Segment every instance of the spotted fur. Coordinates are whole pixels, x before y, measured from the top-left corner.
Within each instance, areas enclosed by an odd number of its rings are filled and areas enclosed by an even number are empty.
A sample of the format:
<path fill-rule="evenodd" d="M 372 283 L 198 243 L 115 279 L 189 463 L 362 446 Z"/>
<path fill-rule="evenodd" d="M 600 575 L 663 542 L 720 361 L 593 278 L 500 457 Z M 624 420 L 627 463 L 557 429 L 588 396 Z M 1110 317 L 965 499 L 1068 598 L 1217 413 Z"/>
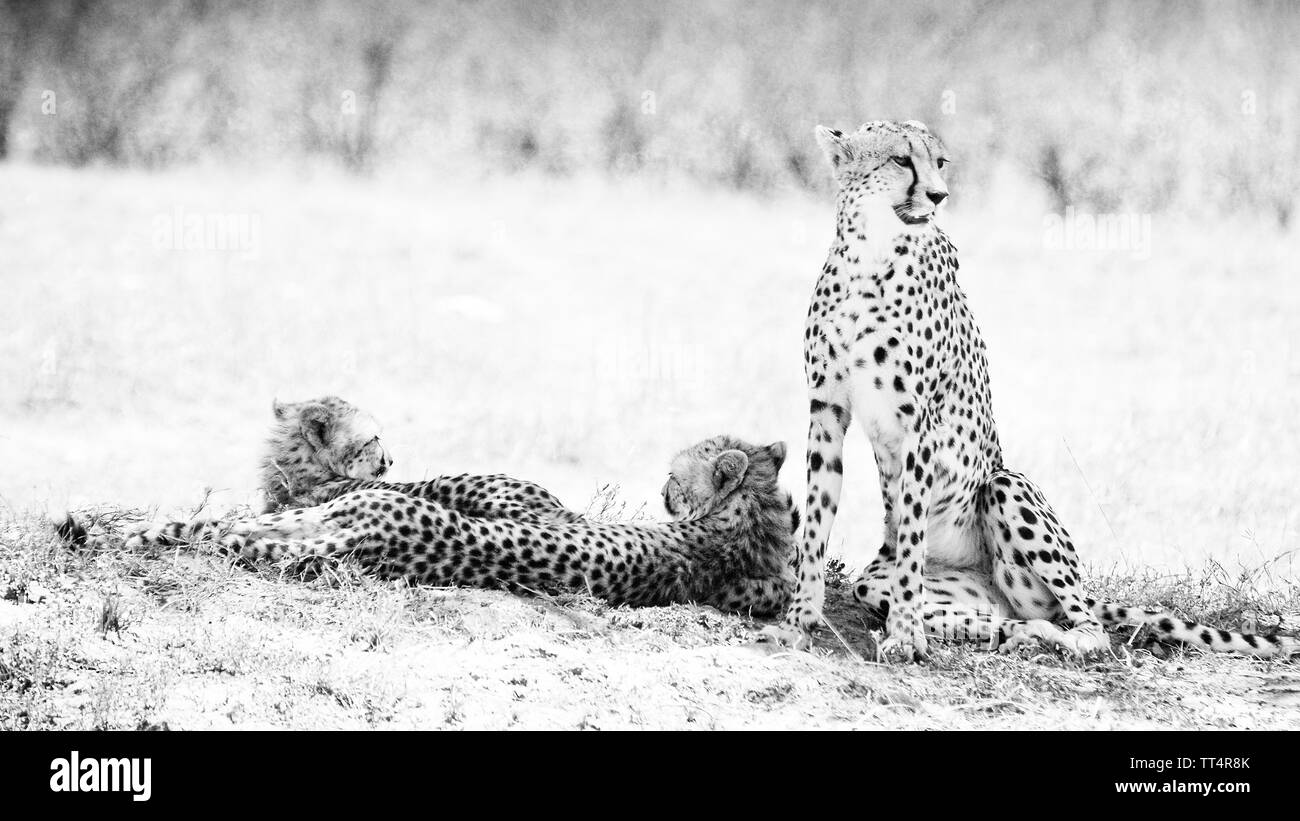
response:
<path fill-rule="evenodd" d="M 776 615 L 784 609 L 794 582 L 790 562 L 797 515 L 790 496 L 776 481 L 786 453 L 784 443 L 758 447 L 721 435 L 682 451 L 674 460 L 663 498 L 673 520 L 665 523 L 597 523 L 564 509 L 554 497 L 535 485 L 503 477 L 448 477 L 420 483 L 394 484 L 370 480 L 334 480 L 317 489 L 326 502 L 227 522 L 169 522 L 147 527 L 127 538 L 128 548 L 216 539 L 222 548 L 248 561 L 309 560 L 349 555 L 378 575 L 438 585 L 501 586 L 532 591 L 584 590 L 617 604 L 642 605 L 694 602 L 757 615 Z M 72 518 L 61 525 L 64 537 L 76 541 L 84 529 Z"/>
<path fill-rule="evenodd" d="M 1010 603 L 986 570 L 945 568 L 925 571 L 923 584 L 926 591 L 922 620 L 927 636 L 946 641 L 971 641 L 984 643 L 989 649 L 1009 650 L 1025 642 L 1039 643 L 1074 651 L 1072 634 L 1058 626 L 1059 618 L 1028 618 L 1042 612 L 1030 613 Z M 1288 658 L 1300 651 L 1300 642 L 1290 636 L 1271 636 L 1224 630 L 1178 617 L 1166 610 L 1140 607 L 1085 598 L 1083 602 L 1104 626 L 1131 625 L 1145 628 L 1152 641 L 1185 645 L 1216 652 L 1233 652 L 1264 658 L 1275 657 Z M 887 567 L 878 560 L 855 584 L 854 597 L 876 616 L 886 617 L 892 601 Z"/>
<path fill-rule="evenodd" d="M 932 219 L 947 190 L 941 171 L 947 161 L 945 147 L 922 123 L 876 121 L 848 135 L 819 126 L 817 134 L 839 184 L 836 235 L 811 300 L 805 329 L 804 354 L 809 400 L 806 513 L 791 607 L 781 624 L 767 631 L 770 638 L 801 647 L 820 618 L 824 597 L 824 555 L 842 489 L 844 436 L 855 418 L 869 438 L 876 459 L 885 514 L 884 541 L 879 554 L 853 586 L 861 603 L 886 615 L 887 655 L 908 660 L 924 657 L 928 636 L 960 634 L 997 643 L 1039 638 L 1084 655 L 1109 646 L 1100 622 L 1137 617 L 1172 639 L 1265 655 L 1279 643 L 1190 626 L 1163 614 L 1097 604 L 1082 594 L 1075 547 L 1043 495 L 1025 476 L 1005 468 L 992 411 L 985 345 L 957 281 L 957 250 Z"/>
<path fill-rule="evenodd" d="M 347 493 L 372 489 L 384 489 L 425 498 L 472 516 L 487 518 L 548 518 L 566 521 L 581 519 L 581 515 L 564 507 L 557 498 L 539 485 L 500 474 L 442 476 L 422 482 L 395 483 L 381 480 L 394 461 L 379 440 L 379 426 L 370 414 L 337 397 L 329 396 L 297 403 L 273 402 L 274 420 L 260 466 L 261 488 L 266 500 L 264 512 L 317 505 Z M 193 540 L 206 538 L 220 531 L 222 522 L 200 520 L 187 523 L 169 523 L 172 532 L 163 532 L 160 525 L 143 523 L 127 533 L 127 538 L 156 528 L 165 538 Z"/>

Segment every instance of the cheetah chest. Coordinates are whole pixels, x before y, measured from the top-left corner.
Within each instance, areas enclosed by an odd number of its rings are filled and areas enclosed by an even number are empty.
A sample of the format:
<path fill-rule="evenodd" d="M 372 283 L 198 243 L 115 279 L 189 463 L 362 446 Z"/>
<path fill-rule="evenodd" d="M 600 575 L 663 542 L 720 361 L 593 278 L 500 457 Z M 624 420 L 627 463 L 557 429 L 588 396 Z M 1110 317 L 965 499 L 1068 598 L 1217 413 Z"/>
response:
<path fill-rule="evenodd" d="M 967 568 L 979 566 L 983 560 L 982 543 L 973 508 L 974 499 L 962 478 L 959 452 L 949 444 L 954 438 L 952 426 L 938 419 L 934 429 L 937 446 L 933 460 L 934 479 L 927 522 L 927 567 Z M 897 513 L 900 509 L 902 467 L 906 459 L 907 451 L 917 440 L 909 435 L 908 417 L 898 411 L 899 399 L 886 390 L 876 387 L 876 375 L 865 374 L 854 380 L 853 393 L 854 417 L 869 438 L 877 464 L 882 495 L 890 507 L 886 524 L 886 539 L 892 539 L 897 530 Z"/>
<path fill-rule="evenodd" d="M 854 366 L 848 380 L 852 415 L 869 439 L 877 462 L 882 495 L 891 508 L 886 528 L 889 539 L 896 532 L 902 472 L 909 448 L 917 447 L 919 440 L 912 432 L 922 403 L 929 408 L 934 455 L 932 462 L 934 476 L 927 527 L 928 566 L 971 567 L 981 564 L 981 539 L 973 513 L 973 495 L 966 486 L 959 445 L 960 432 L 942 416 L 942 398 L 917 392 L 916 380 L 904 366 L 902 358 L 890 352 L 904 346 L 889 346 L 889 331 L 883 335 L 873 334 L 863 339 L 851 353 Z"/>

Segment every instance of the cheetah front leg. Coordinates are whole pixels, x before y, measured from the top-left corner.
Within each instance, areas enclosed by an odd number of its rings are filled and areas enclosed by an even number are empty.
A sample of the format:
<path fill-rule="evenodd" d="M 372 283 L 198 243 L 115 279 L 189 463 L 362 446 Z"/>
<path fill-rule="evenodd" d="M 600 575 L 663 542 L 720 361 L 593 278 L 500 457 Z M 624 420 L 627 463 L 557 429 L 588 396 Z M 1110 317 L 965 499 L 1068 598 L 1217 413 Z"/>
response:
<path fill-rule="evenodd" d="M 230 524 L 226 533 L 217 541 L 221 549 L 248 562 L 267 561 L 284 561 L 308 563 L 323 559 L 352 555 L 387 577 L 405 576 L 404 552 L 396 542 L 409 543 L 416 526 L 413 511 L 417 506 L 426 512 L 427 523 L 422 520 L 418 526 L 426 531 L 435 530 L 435 518 L 440 525 L 446 511 L 435 503 L 409 497 L 399 491 L 372 489 L 345 494 L 325 504 L 240 520 Z"/>
<path fill-rule="evenodd" d="M 882 655 L 892 660 L 917 661 L 924 659 L 927 651 L 927 640 L 922 618 L 925 606 L 924 572 L 926 552 L 926 527 L 929 516 L 931 492 L 935 478 L 936 437 L 928 411 L 921 414 L 903 438 L 901 451 L 904 455 L 898 493 L 893 509 L 897 523 L 896 553 L 890 576 L 891 607 L 886 618 L 887 639 L 881 646 Z"/>
<path fill-rule="evenodd" d="M 799 649 L 809 646 L 811 630 L 821 621 L 825 595 L 824 559 L 830 531 L 836 514 L 843 481 L 842 455 L 845 433 L 852 417 L 847 407 L 814 399 L 810 403 L 810 423 L 807 447 L 807 495 L 802 538 L 795 571 L 795 585 L 790 606 L 782 623 L 764 629 L 763 637 Z"/>
<path fill-rule="evenodd" d="M 251 564 L 260 561 L 288 561 L 296 564 L 299 570 L 310 566 L 317 560 L 343 556 L 353 552 L 361 544 L 365 542 L 367 534 L 359 530 L 348 528 L 342 528 L 321 533 L 313 537 L 297 536 L 264 531 L 246 530 L 235 531 L 221 538 L 218 543 L 222 551 Z"/>

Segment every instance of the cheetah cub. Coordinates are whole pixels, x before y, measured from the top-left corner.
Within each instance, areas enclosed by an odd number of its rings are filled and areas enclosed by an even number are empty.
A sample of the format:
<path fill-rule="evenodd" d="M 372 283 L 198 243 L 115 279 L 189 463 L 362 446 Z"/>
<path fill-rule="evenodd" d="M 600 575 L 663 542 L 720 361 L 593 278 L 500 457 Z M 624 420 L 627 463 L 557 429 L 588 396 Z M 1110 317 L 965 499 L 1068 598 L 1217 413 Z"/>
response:
<path fill-rule="evenodd" d="M 793 499 L 776 481 L 787 452 L 783 441 L 758 446 L 727 435 L 713 436 L 679 452 L 672 460 L 662 494 L 669 522 L 592 522 L 537 484 L 499 474 L 442 476 L 419 482 L 382 481 L 392 462 L 369 415 L 335 396 L 294 404 L 277 403 L 262 476 L 270 510 L 260 516 L 137 523 L 119 536 L 125 548 L 133 551 L 210 542 L 248 562 L 285 561 L 292 566 L 348 556 L 379 576 L 426 584 L 498 587 L 545 592 L 586 591 L 617 605 L 708 604 L 723 610 L 774 618 L 785 610 L 793 584 L 791 556 L 798 515 Z M 59 539 L 79 549 L 110 549 L 119 538 L 83 516 L 69 514 L 54 526 Z"/>

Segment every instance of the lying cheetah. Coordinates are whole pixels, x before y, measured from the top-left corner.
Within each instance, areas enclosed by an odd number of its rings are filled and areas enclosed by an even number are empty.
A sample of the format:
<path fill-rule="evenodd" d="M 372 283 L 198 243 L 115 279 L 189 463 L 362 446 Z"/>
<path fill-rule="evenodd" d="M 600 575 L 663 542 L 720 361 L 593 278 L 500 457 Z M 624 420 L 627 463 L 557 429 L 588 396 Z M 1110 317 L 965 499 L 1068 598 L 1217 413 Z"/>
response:
<path fill-rule="evenodd" d="M 460 476 L 406 484 L 333 476 L 308 487 L 298 480 L 292 501 L 330 500 L 307 507 L 296 507 L 230 522 L 174 522 L 147 526 L 127 539 L 131 548 L 215 538 L 223 548 L 247 560 L 308 560 L 349 554 L 376 573 L 422 583 L 517 587 L 532 591 L 585 590 L 614 604 L 647 605 L 693 602 L 756 615 L 777 615 L 786 607 L 793 584 L 790 562 L 797 515 L 790 495 L 776 481 L 786 453 L 783 442 L 758 447 L 727 436 L 715 436 L 676 455 L 662 496 L 672 521 L 664 523 L 598 523 L 583 519 L 536 485 L 499 476 Z M 58 527 L 61 535 L 76 544 L 88 541 L 85 526 L 71 517 Z M 278 424 L 283 435 L 293 439 L 292 425 Z M 327 444 L 329 436 L 304 436 Z"/>
<path fill-rule="evenodd" d="M 273 403 L 274 422 L 261 469 L 262 490 L 268 500 L 264 512 L 323 504 L 343 494 L 368 489 L 385 489 L 420 496 L 472 516 L 491 518 L 541 517 L 563 521 L 581 520 L 581 515 L 565 508 L 553 495 L 538 485 L 500 474 L 445 476 L 422 482 L 396 483 L 379 481 L 393 461 L 380 442 L 374 418 L 338 397 L 329 396 L 300 403 Z"/>
<path fill-rule="evenodd" d="M 379 481 L 394 461 L 380 441 L 378 424 L 370 414 L 335 396 L 327 396 L 296 403 L 272 402 L 274 420 L 260 464 L 260 485 L 265 513 L 323 503 L 344 493 L 373 488 L 393 489 L 430 499 L 469 515 L 487 517 L 533 515 L 566 520 L 582 518 L 566 508 L 543 487 L 502 475 L 467 475 L 440 477 L 425 482 L 398 484 Z M 178 540 L 181 529 L 193 536 L 217 532 L 222 524 L 201 520 L 187 523 L 170 523 L 174 532 L 154 534 Z M 127 532 L 127 541 L 137 545 L 154 524 L 144 523 Z M 103 542 L 103 534 L 87 532 L 87 538 Z"/>
<path fill-rule="evenodd" d="M 944 146 L 922 123 L 875 121 L 848 135 L 819 126 L 816 133 L 838 184 L 836 237 L 812 296 L 805 331 L 805 366 L 810 396 L 805 523 L 792 604 L 783 622 L 766 633 L 777 641 L 802 646 L 819 619 L 824 597 L 823 559 L 843 480 L 842 446 L 852 419 L 860 421 L 874 449 L 885 511 L 885 539 L 879 554 L 853 585 L 856 600 L 885 617 L 888 638 L 881 650 L 889 657 L 919 660 L 927 651 L 927 636 L 980 639 L 995 645 L 1039 639 L 1084 656 L 1109 646 L 1100 622 L 1146 623 L 1160 639 L 1261 656 L 1290 655 L 1298 650 L 1295 639 L 1242 635 L 1180 620 L 1166 613 L 1096 602 L 1082 595 L 1075 546 L 1040 491 L 1024 476 L 1005 467 L 992 412 L 985 346 L 957 280 L 957 250 L 932 220 L 948 191 L 941 172 L 947 161 Z"/>

